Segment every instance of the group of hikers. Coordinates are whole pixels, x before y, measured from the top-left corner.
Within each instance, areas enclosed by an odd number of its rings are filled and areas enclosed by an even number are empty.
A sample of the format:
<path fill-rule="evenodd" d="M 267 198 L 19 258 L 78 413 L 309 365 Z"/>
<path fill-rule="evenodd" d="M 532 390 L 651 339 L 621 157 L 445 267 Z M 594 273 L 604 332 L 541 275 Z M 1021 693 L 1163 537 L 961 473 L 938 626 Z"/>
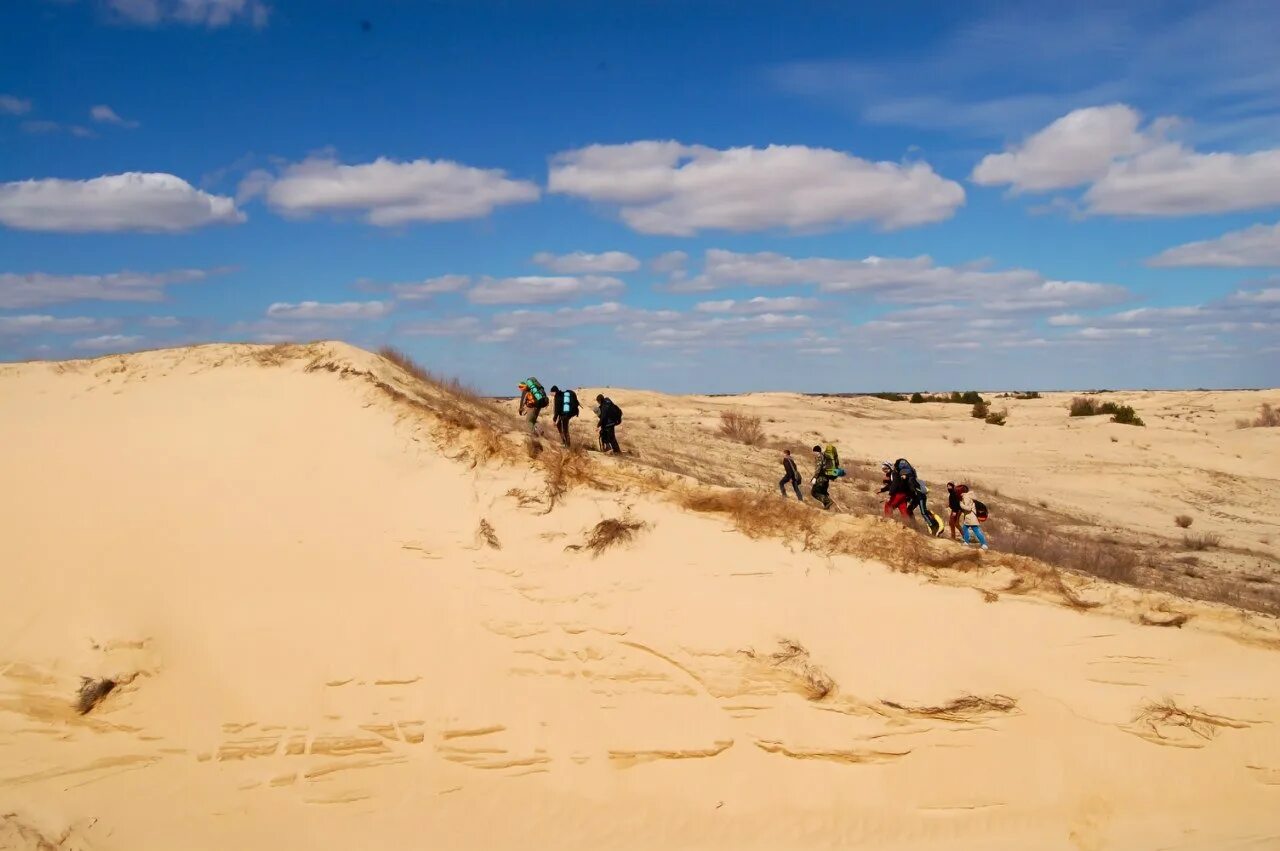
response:
<path fill-rule="evenodd" d="M 519 412 L 527 421 L 530 434 L 535 436 L 539 433 L 537 421 L 542 410 L 548 407 L 552 408 L 552 417 L 563 446 L 567 448 L 571 447 L 570 422 L 579 415 L 580 405 L 577 392 L 570 389 L 562 390 L 554 384 L 548 392 L 536 378 L 530 377 L 517 384 L 520 391 Z M 609 454 L 620 454 L 621 450 L 616 437 L 616 427 L 622 423 L 622 409 L 604 394 L 598 394 L 592 411 L 596 414 L 600 451 Z"/>
<path fill-rule="evenodd" d="M 941 537 L 944 531 L 942 519 L 929 509 L 927 502 L 928 489 L 907 459 L 901 458 L 894 462 L 882 461 L 883 483 L 879 492 L 888 495 L 882 510 L 887 518 L 897 509 L 903 518 L 913 519 L 917 508 L 932 536 Z M 565 448 L 571 447 L 570 424 L 579 414 L 580 405 L 577 392 L 571 389 L 562 390 L 554 385 L 547 391 L 534 376 L 518 383 L 520 415 L 525 417 L 531 437 L 539 435 L 537 421 L 543 409 L 551 407 L 553 422 Z M 962 538 L 965 546 L 971 545 L 971 537 L 984 551 L 989 547 L 980 524 L 987 519 L 987 507 L 975 498 L 967 485 L 947 482 L 951 539 Z M 829 493 L 830 483 L 845 475 L 835 446 L 830 444 L 824 448 L 820 445 L 814 445 L 815 471 L 811 481 L 810 495 L 828 510 L 834 505 Z M 609 454 L 621 454 L 615 431 L 622 421 L 622 409 L 608 397 L 598 393 L 593 411 L 596 415 L 600 451 Z M 801 474 L 789 450 L 783 450 L 784 475 L 778 484 L 783 497 L 789 484 L 797 499 L 803 501 Z"/>
<path fill-rule="evenodd" d="M 903 518 L 913 519 L 917 509 L 933 537 L 941 537 L 944 531 L 941 517 L 929 509 L 927 501 L 928 489 L 907 459 L 900 458 L 893 462 L 882 461 L 883 482 L 879 492 L 887 495 L 882 511 L 887 518 L 897 509 Z M 971 538 L 984 550 L 988 549 L 988 542 L 980 525 L 989 517 L 987 507 L 976 499 L 967 485 L 947 482 L 950 535 L 952 539 L 962 539 L 964 546 L 970 546 Z M 834 504 L 829 494 L 830 482 L 845 476 L 835 445 L 830 444 L 824 448 L 817 444 L 812 448 L 815 458 L 815 472 L 811 482 L 810 495 L 828 509 Z M 782 460 L 784 475 L 777 485 L 785 498 L 787 485 L 791 486 L 798 500 L 804 501 L 800 488 L 802 481 L 798 468 L 789 450 L 783 450 Z"/>

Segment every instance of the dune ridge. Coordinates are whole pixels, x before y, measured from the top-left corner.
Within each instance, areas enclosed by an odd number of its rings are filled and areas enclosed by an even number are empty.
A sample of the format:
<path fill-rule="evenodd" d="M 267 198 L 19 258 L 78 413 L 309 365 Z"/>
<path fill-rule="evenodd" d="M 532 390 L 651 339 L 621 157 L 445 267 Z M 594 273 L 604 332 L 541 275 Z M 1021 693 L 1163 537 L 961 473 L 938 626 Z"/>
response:
<path fill-rule="evenodd" d="M 406 847 L 802 848 L 859 844 L 887 848 L 1206 848 L 1279 842 L 1280 629 L 1267 614 L 1111 582 L 1015 554 L 969 552 L 870 516 L 825 515 L 768 493 L 767 451 L 709 449 L 717 406 L 760 405 L 798 438 L 818 424 L 781 396 L 683 400 L 622 390 L 629 460 L 527 445 L 511 412 L 342 343 L 297 346 L 214 345 L 80 361 L 0 366 L 0 444 L 11 485 L 0 497 L 9 601 L 0 629 L 0 847 L 109 849 Z M 821 417 L 893 422 L 891 403 L 833 400 Z M 82 715 L 75 704 L 82 676 L 116 683 Z M 919 458 L 932 459 L 907 426 L 895 436 Z M 1124 533 L 1153 539 L 1144 507 Z M 1274 481 L 1274 453 L 1253 464 Z M 1268 506 L 1278 494 L 1251 480 Z"/>

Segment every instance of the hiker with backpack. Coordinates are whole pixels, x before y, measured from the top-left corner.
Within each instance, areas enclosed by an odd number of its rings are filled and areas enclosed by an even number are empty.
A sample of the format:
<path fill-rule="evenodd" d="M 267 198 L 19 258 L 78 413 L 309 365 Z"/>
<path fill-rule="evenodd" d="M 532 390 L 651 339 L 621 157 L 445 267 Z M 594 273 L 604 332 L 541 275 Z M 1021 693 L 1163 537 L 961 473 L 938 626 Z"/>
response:
<path fill-rule="evenodd" d="M 786 498 L 786 485 L 790 484 L 794 490 L 797 500 L 804 501 L 800 489 L 800 485 L 802 480 L 795 463 L 791 456 L 790 450 L 783 450 L 782 462 L 784 467 L 784 475 L 779 482 L 779 487 L 782 497 Z"/>
<path fill-rule="evenodd" d="M 931 535 L 935 537 L 940 536 L 943 530 L 940 518 L 933 514 L 928 507 L 927 502 L 928 489 L 924 482 L 920 480 L 913 466 L 905 458 L 900 458 L 894 463 L 894 468 L 898 475 L 905 481 L 909 498 L 907 509 L 909 515 L 918 508 Z"/>
<path fill-rule="evenodd" d="M 981 519 L 986 515 L 986 507 L 976 500 L 967 485 L 961 485 L 956 489 L 960 494 L 961 526 L 964 546 L 970 546 L 970 531 L 972 531 L 982 550 L 988 550 L 988 542 L 980 526 Z"/>
<path fill-rule="evenodd" d="M 844 475 L 844 471 L 840 466 L 838 453 L 833 444 L 828 444 L 825 450 L 819 445 L 812 447 L 816 457 L 815 466 L 815 474 L 812 480 L 811 489 L 811 496 L 822 504 L 828 511 L 834 504 L 829 495 L 829 488 L 831 481 Z"/>
<path fill-rule="evenodd" d="M 615 430 L 622 420 L 622 410 L 609 398 L 600 393 L 596 398 L 598 404 L 597 413 L 599 418 L 598 427 L 601 451 L 607 454 L 621 454 L 621 450 L 616 438 Z"/>
<path fill-rule="evenodd" d="M 888 461 L 883 461 L 881 466 L 886 478 L 885 484 L 880 492 L 887 492 L 888 498 L 883 507 L 884 517 L 890 517 L 896 508 L 903 518 L 910 518 L 909 504 L 911 500 L 912 492 L 911 485 L 904 476 L 899 473 L 894 464 Z"/>
<path fill-rule="evenodd" d="M 576 391 L 567 389 L 562 391 L 556 386 L 551 386 L 550 391 L 552 400 L 553 420 L 564 447 L 570 449 L 570 421 L 579 415 L 579 403 Z"/>
<path fill-rule="evenodd" d="M 536 378 L 531 377 L 519 383 L 518 387 L 521 392 L 519 409 L 519 413 L 525 417 L 529 426 L 530 435 L 538 435 L 537 420 L 541 410 L 549 405 L 549 399 L 546 392 Z"/>

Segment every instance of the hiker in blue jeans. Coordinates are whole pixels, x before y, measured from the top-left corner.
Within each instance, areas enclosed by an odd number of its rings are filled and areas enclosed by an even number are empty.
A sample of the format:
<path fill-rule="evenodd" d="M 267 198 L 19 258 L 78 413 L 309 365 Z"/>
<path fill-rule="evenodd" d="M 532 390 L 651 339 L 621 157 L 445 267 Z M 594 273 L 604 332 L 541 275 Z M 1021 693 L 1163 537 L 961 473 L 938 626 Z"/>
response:
<path fill-rule="evenodd" d="M 977 515 L 977 509 L 975 499 L 967 485 L 961 485 L 955 489 L 960 495 L 961 526 L 964 545 L 969 547 L 970 541 L 970 532 L 972 531 L 982 550 L 988 550 L 987 540 L 981 528 Z"/>

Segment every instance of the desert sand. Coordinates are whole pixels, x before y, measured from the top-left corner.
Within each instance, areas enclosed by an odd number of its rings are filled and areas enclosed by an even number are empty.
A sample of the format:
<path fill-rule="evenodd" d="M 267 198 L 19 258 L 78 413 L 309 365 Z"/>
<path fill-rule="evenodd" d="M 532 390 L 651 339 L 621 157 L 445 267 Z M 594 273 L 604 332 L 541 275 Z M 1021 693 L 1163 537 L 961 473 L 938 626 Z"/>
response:
<path fill-rule="evenodd" d="M 770 394 L 726 399 L 608 390 L 624 409 L 623 458 L 527 451 L 513 406 L 448 399 L 379 357 L 337 342 L 289 347 L 215 345 L 72 362 L 0 366 L 0 590 L 0 848 L 73 850 L 437 848 L 605 849 L 1207 849 L 1280 847 L 1280 624 L 1265 611 L 1276 577 L 1280 468 L 1275 429 L 1235 429 L 1234 423 L 1280 393 L 1118 393 L 1148 421 L 1145 429 L 1065 417 L 1066 394 L 1009 403 L 1009 426 L 984 426 L 963 407 Z M 832 488 L 847 513 L 824 515 L 776 496 L 776 450 L 736 446 L 714 435 L 720 410 L 752 410 L 801 457 L 816 440 L 839 442 L 848 467 L 907 455 L 938 492 L 947 478 L 972 478 L 1033 510 L 1039 507 L 1076 535 L 1112 534 L 1139 553 L 1147 586 L 1178 571 L 1251 577 L 1253 611 L 1154 590 L 1125 587 L 999 551 L 979 555 L 856 511 L 855 477 Z M 1197 555 L 1183 552 L 1171 516 L 1185 512 L 1223 545 Z M 84 715 L 75 707 L 82 676 L 119 683 Z M 705 507 L 749 494 L 777 525 Z M 613 520 L 626 524 L 630 537 L 592 551 Z"/>

